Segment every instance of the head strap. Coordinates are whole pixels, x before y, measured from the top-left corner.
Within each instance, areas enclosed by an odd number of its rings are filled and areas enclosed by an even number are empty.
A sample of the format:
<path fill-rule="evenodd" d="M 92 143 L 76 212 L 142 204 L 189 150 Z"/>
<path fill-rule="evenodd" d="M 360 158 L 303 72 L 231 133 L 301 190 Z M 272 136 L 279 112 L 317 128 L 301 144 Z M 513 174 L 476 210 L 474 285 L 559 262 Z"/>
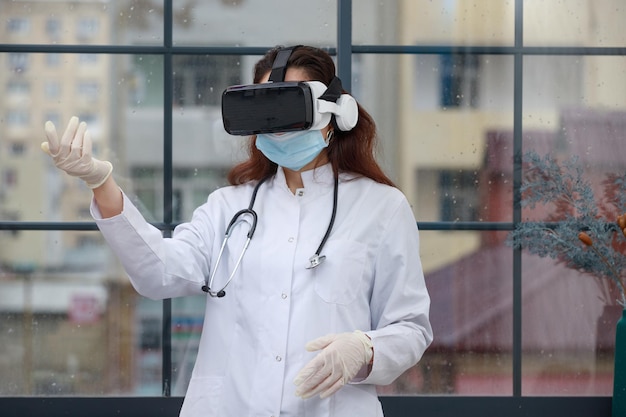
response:
<path fill-rule="evenodd" d="M 342 90 L 343 90 L 341 82 L 339 78 L 335 76 L 331 81 L 326 90 L 319 98 L 326 101 L 334 102 L 336 103 L 339 98 L 342 94 Z"/>
<path fill-rule="evenodd" d="M 284 80 L 287 67 L 287 63 L 289 58 L 293 51 L 301 45 L 296 45 L 298 46 L 289 47 L 281 49 L 278 51 L 273 63 L 271 72 L 268 81 L 273 82 L 283 82 Z"/>

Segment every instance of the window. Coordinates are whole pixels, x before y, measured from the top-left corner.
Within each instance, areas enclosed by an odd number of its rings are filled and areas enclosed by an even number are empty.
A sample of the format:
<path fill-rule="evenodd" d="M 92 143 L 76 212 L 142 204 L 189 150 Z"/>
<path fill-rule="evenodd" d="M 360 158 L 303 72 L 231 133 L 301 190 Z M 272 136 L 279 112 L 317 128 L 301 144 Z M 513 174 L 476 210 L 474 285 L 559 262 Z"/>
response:
<path fill-rule="evenodd" d="M 18 17 L 8 19 L 7 24 L 7 30 L 10 34 L 23 35 L 27 34 L 30 29 L 30 24 L 29 19 Z"/>
<path fill-rule="evenodd" d="M 209 105 L 216 106 L 220 105 L 222 91 L 219 86 L 241 84 L 241 77 L 238 71 L 232 69 L 237 68 L 238 58 L 227 56 L 223 57 L 199 56 L 178 56 L 173 58 L 175 71 L 173 75 L 174 91 L 174 105 L 179 106 L 205 106 Z"/>
<path fill-rule="evenodd" d="M 88 41 L 92 39 L 97 35 L 99 28 L 99 22 L 97 18 L 92 18 L 84 17 L 78 19 L 76 31 L 76 36 L 79 41 Z"/>
<path fill-rule="evenodd" d="M 78 81 L 76 88 L 78 97 L 82 98 L 84 100 L 92 102 L 98 100 L 99 90 L 99 86 L 97 81 Z"/>
<path fill-rule="evenodd" d="M 10 188 L 15 187 L 18 183 L 17 173 L 15 169 L 10 168 L 8 169 L 3 170 L 3 177 L 2 184 L 3 182 L 3 187 Z"/>
<path fill-rule="evenodd" d="M 9 71 L 17 73 L 22 73 L 28 70 L 29 63 L 28 60 L 28 55 L 24 53 L 9 53 L 8 57 Z"/>
<path fill-rule="evenodd" d="M 60 66 L 61 60 L 61 55 L 57 53 L 49 53 L 51 54 L 46 54 L 46 65 L 51 68 L 56 68 Z"/>
<path fill-rule="evenodd" d="M 99 122 L 98 117 L 96 114 L 90 113 L 84 112 L 86 113 L 80 113 L 78 116 L 80 120 L 85 121 L 89 126 L 98 127 L 99 127 Z"/>
<path fill-rule="evenodd" d="M 26 144 L 23 142 L 12 142 L 9 148 L 9 154 L 13 156 L 19 156 L 24 154 L 26 150 Z"/>
<path fill-rule="evenodd" d="M 19 110 L 9 110 L 6 115 L 6 121 L 8 126 L 13 128 L 28 127 L 30 119 L 30 113 L 26 110 Z"/>
<path fill-rule="evenodd" d="M 84 65 L 96 65 L 98 61 L 98 55 L 96 54 L 80 54 L 78 57 L 79 64 Z"/>
<path fill-rule="evenodd" d="M 86 247 L 99 247 L 101 242 L 98 236 L 79 236 L 76 242 L 76 246 L 83 248 Z M 78 213 L 77 218 L 80 219 L 86 219 L 91 218 L 89 211 L 89 209 L 83 209 Z"/>
<path fill-rule="evenodd" d="M 46 121 L 50 121 L 57 126 L 61 126 L 61 121 L 59 113 L 55 111 L 49 111 L 44 114 L 44 115 L 42 123 L 43 125 Z"/>
<path fill-rule="evenodd" d="M 0 407 L 33 417 L 76 414 L 76 396 L 87 409 L 97 409 L 104 415 L 142 413 L 156 417 L 177 414 L 197 347 L 204 300 L 149 300 L 136 294 L 87 213 L 91 190 L 58 171 L 38 149 L 44 120 L 53 120 L 61 134 L 69 117 L 76 114 L 89 123 L 96 155 L 113 161 L 114 173 L 129 197 L 165 236 L 225 181 L 225 172 L 244 155 L 244 143 L 222 133 L 219 96 L 227 85 L 250 82 L 254 63 L 266 49 L 278 44 L 306 43 L 327 48 L 333 54 L 342 83 L 376 119 L 380 141 L 377 157 L 410 202 L 419 224 L 423 265 L 432 299 L 431 318 L 437 338 L 422 360 L 391 385 L 378 387 L 387 417 L 414 415 L 449 417 L 466 414 L 491 415 L 498 409 L 504 415 L 546 417 L 557 411 L 572 417 L 610 416 L 613 373 L 612 328 L 620 312 L 600 301 L 597 285 L 582 274 L 511 249 L 503 243 L 509 230 L 530 215 L 518 200 L 523 169 L 518 157 L 527 148 L 582 158 L 586 173 L 625 170 L 626 70 L 626 11 L 621 0 L 523 0 L 501 1 L 455 0 L 211 1 L 40 1 L 2 2 L 1 85 L 6 94 L 0 97 L 0 330 L 7 345 L 0 356 Z M 97 305 L 103 311 L 73 323 L 70 313 Z"/>
<path fill-rule="evenodd" d="M 47 18 L 45 27 L 46 33 L 49 38 L 54 41 L 59 40 L 61 34 L 62 26 L 61 21 L 56 18 Z"/>
<path fill-rule="evenodd" d="M 478 182 L 476 173 L 461 171 L 441 171 L 440 178 L 441 220 L 454 222 L 457 221 L 474 221 L 478 220 L 478 194 L 476 189 Z"/>
<path fill-rule="evenodd" d="M 44 93 L 47 99 L 57 99 L 60 97 L 61 93 L 62 86 L 60 82 L 59 81 L 47 80 L 44 84 Z"/>
<path fill-rule="evenodd" d="M 8 82 L 6 91 L 10 95 L 18 95 L 23 96 L 29 94 L 30 90 L 30 83 L 26 81 L 20 80 L 12 80 Z"/>
<path fill-rule="evenodd" d="M 479 90 L 479 57 L 476 55 L 442 55 L 440 68 L 441 74 L 441 106 L 445 108 L 466 107 L 477 107 L 479 98 L 478 96 Z"/>
<path fill-rule="evenodd" d="M 142 332 L 141 333 L 142 335 L 140 343 L 141 350 L 159 350 L 161 343 L 161 324 L 160 319 L 156 318 L 143 318 L 141 321 Z"/>

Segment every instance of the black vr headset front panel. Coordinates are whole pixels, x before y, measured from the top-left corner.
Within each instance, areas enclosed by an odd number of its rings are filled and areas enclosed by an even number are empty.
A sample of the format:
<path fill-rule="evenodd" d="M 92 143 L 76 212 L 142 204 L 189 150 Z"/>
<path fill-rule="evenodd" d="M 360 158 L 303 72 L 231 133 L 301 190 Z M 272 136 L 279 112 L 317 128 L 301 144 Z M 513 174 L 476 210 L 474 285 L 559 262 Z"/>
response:
<path fill-rule="evenodd" d="M 232 135 L 246 135 L 304 130 L 309 129 L 314 123 L 314 111 L 313 95 L 309 86 L 303 82 L 274 82 L 261 84 L 234 86 L 227 88 L 222 95 L 222 117 L 225 130 Z"/>

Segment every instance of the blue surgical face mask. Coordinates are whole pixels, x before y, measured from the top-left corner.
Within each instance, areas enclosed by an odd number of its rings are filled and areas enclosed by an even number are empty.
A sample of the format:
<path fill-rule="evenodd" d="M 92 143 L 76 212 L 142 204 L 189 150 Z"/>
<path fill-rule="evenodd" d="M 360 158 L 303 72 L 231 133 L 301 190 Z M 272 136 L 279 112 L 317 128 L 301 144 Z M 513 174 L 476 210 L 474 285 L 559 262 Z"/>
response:
<path fill-rule="evenodd" d="M 328 144 L 325 140 L 320 130 L 309 130 L 305 131 L 291 132 L 280 134 L 258 134 L 256 140 L 256 147 L 270 160 L 283 167 L 296 171 L 298 171 L 315 159 Z"/>

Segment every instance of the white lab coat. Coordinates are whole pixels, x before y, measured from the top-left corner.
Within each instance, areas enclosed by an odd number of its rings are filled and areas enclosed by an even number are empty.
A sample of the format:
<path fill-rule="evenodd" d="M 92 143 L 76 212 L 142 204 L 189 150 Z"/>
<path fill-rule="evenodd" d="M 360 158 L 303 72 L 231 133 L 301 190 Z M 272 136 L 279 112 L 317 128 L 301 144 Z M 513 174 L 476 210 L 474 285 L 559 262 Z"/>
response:
<path fill-rule="evenodd" d="M 355 417 L 378 417 L 383 415 L 374 384 L 389 384 L 408 368 L 416 364 L 432 340 L 432 332 L 428 318 L 430 301 L 425 284 L 419 254 L 418 230 L 408 202 L 399 190 L 364 178 L 341 174 L 336 219 L 330 236 L 322 252 L 326 261 L 314 269 L 306 269 L 309 257 L 315 253 L 326 231 L 332 211 L 333 177 L 330 165 L 302 173 L 304 188 L 294 194 L 288 189 L 282 169 L 260 187 L 254 207 L 259 216 L 256 231 L 239 269 L 223 298 L 207 298 L 205 317 L 198 355 L 181 413 L 181 417 Z M 210 194 L 207 202 L 196 210 L 191 221 L 177 227 L 171 239 L 164 238 L 159 230 L 148 224 L 125 195 L 123 214 L 102 220 L 96 205 L 92 203 L 92 213 L 105 238 L 122 263 L 137 291 L 146 297 L 160 299 L 203 293 L 201 287 L 213 266 L 228 224 L 234 213 L 249 205 L 253 184 L 222 188 Z M 371 337 L 374 348 L 374 365 L 367 379 L 358 378 L 327 399 L 314 398 L 303 400 L 295 395 L 294 378 L 303 366 L 317 354 L 304 350 L 308 341 L 329 333 L 351 332 L 359 328 Z M 244 222 L 235 228 L 213 286 L 217 290 L 225 282 L 239 255 L 249 226 Z"/>

